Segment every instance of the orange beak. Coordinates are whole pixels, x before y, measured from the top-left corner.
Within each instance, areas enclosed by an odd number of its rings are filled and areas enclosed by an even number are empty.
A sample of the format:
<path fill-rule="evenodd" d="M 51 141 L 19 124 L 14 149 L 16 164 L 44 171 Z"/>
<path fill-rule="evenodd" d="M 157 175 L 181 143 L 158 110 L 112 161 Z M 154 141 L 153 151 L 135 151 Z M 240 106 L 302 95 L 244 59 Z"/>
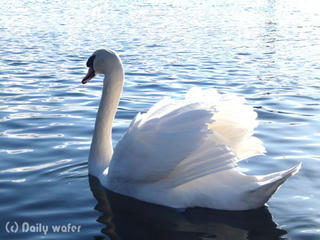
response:
<path fill-rule="evenodd" d="M 89 67 L 88 72 L 84 78 L 83 77 L 82 84 L 85 84 L 89 81 L 96 75 L 94 69 L 91 67 Z"/>

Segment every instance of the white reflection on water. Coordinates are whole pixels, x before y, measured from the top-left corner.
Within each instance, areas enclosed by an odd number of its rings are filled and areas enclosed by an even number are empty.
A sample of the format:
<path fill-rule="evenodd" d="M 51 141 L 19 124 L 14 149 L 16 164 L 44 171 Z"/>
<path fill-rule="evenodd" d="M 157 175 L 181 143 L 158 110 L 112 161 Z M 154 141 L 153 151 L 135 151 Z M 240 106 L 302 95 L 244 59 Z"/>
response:
<path fill-rule="evenodd" d="M 17 132 L 13 130 L 8 130 L 0 133 L 0 137 L 12 138 L 19 139 L 34 139 L 45 138 L 43 139 L 50 138 L 60 138 L 64 136 L 62 133 L 52 134 L 48 134 L 30 133 L 11 133 L 13 132 Z"/>
<path fill-rule="evenodd" d="M 34 166 L 20 167 L 8 169 L 2 170 L 1 169 L 0 173 L 9 173 L 26 172 L 33 171 L 48 168 L 54 166 L 61 165 L 69 162 L 73 160 L 71 159 L 64 159 L 55 162 L 47 163 Z"/>
<path fill-rule="evenodd" d="M 5 149 L 0 149 L 0 152 L 5 152 L 9 154 L 20 154 L 28 152 L 32 152 L 35 150 L 31 149 L 11 149 L 13 150 Z"/>

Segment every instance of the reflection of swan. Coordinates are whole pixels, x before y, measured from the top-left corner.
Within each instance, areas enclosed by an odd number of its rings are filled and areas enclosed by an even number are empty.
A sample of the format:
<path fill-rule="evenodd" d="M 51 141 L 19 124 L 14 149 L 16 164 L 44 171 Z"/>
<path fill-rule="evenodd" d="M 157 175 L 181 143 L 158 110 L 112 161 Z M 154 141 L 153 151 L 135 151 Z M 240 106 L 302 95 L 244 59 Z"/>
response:
<path fill-rule="evenodd" d="M 158 239 L 177 240 L 181 239 L 186 240 L 208 239 L 223 240 L 221 239 L 236 240 L 265 239 L 271 240 L 282 239 L 281 237 L 287 231 L 278 229 L 276 224 L 272 221 L 272 217 L 267 208 L 263 207 L 255 210 L 243 211 L 231 211 L 213 210 L 201 208 L 192 208 L 179 212 L 173 209 L 140 201 L 135 199 L 114 193 L 103 188 L 95 177 L 90 176 L 89 180 L 91 189 L 98 202 L 95 208 L 103 214 L 97 220 L 106 225 L 101 231 L 113 240 L 127 240 L 125 239 L 133 240 L 137 239 L 142 240 Z"/>
<path fill-rule="evenodd" d="M 242 210 L 256 208 L 262 206 L 286 179 L 297 172 L 301 165 L 285 171 L 262 176 L 249 176 L 242 173 L 237 169 L 237 161 L 259 154 L 263 153 L 264 149 L 260 140 L 252 136 L 253 129 L 256 125 L 256 115 L 252 108 L 244 104 L 244 100 L 238 97 L 227 95 L 222 95 L 213 90 L 202 91 L 201 89 L 194 89 L 189 92 L 184 100 L 175 100 L 167 98 L 154 105 L 147 113 L 137 115 L 113 152 L 111 138 L 112 124 L 117 108 L 123 85 L 124 77 L 123 67 L 120 59 L 114 51 L 98 50 L 88 60 L 87 65 L 89 69 L 88 73 L 82 82 L 86 83 L 98 73 L 105 75 L 102 95 L 95 126 L 89 157 L 89 173 L 98 178 L 103 186 L 115 192 L 153 203 L 178 208 L 195 207 L 193 206 L 230 210 Z"/>

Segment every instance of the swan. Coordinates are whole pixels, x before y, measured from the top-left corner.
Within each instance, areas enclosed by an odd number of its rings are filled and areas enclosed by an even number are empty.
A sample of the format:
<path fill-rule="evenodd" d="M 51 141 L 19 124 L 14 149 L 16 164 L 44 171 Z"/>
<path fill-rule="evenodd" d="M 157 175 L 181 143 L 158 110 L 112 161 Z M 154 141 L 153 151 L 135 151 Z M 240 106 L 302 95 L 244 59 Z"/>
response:
<path fill-rule="evenodd" d="M 88 161 L 89 175 L 96 177 L 104 187 L 114 192 L 147 202 L 174 208 L 183 209 L 191 207 L 200 207 L 224 210 L 246 210 L 259 208 L 265 204 L 282 183 L 300 170 L 301 163 L 287 170 L 264 175 L 253 176 L 242 173 L 238 167 L 237 162 L 256 155 L 264 154 L 265 150 L 261 141 L 253 135 L 253 129 L 257 126 L 256 115 L 252 107 L 245 104 L 245 99 L 231 94 L 220 94 L 215 89 L 204 90 L 197 88 L 192 88 L 186 94 L 183 100 L 177 100 L 167 97 L 155 104 L 145 114 L 138 113 L 131 123 L 127 131 L 119 141 L 114 150 L 112 144 L 112 125 L 117 109 L 124 82 L 124 69 L 120 58 L 116 51 L 101 49 L 94 52 L 87 62 L 88 72 L 81 82 L 85 84 L 97 74 L 104 74 L 102 94 L 96 118 Z"/>

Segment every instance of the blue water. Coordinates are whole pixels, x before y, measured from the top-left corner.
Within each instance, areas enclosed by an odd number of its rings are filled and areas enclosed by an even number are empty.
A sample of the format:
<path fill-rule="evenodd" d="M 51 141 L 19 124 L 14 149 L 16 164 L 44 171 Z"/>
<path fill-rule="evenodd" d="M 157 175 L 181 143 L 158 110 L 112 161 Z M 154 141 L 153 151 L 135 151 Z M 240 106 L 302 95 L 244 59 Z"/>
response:
<path fill-rule="evenodd" d="M 233 239 L 320 239 L 320 181 L 319 177 L 320 159 L 320 6 L 317 0 L 271 0 L 251 1 L 247 0 L 187 1 L 118 1 L 60 0 L 46 1 L 10 0 L 0 7 L 0 239 Z M 182 212 L 137 201 L 105 191 L 92 178 L 89 182 L 87 171 L 87 158 L 102 85 L 101 76 L 85 85 L 80 82 L 86 71 L 85 62 L 95 49 L 110 48 L 119 52 L 125 67 L 126 81 L 113 129 L 113 141 L 115 145 L 137 112 L 144 112 L 164 96 L 180 97 L 191 87 L 215 88 L 222 92 L 243 95 L 258 113 L 259 126 L 254 133 L 263 141 L 268 152 L 265 156 L 254 157 L 240 164 L 248 173 L 261 174 L 289 168 L 300 162 L 304 162 L 301 171 L 287 182 L 273 197 L 265 208 L 246 212 L 228 212 L 203 209 L 192 209 Z M 61 226 L 59 231 L 53 232 L 53 226 Z M 48 226 L 48 232 L 44 235 L 43 226 Z"/>

